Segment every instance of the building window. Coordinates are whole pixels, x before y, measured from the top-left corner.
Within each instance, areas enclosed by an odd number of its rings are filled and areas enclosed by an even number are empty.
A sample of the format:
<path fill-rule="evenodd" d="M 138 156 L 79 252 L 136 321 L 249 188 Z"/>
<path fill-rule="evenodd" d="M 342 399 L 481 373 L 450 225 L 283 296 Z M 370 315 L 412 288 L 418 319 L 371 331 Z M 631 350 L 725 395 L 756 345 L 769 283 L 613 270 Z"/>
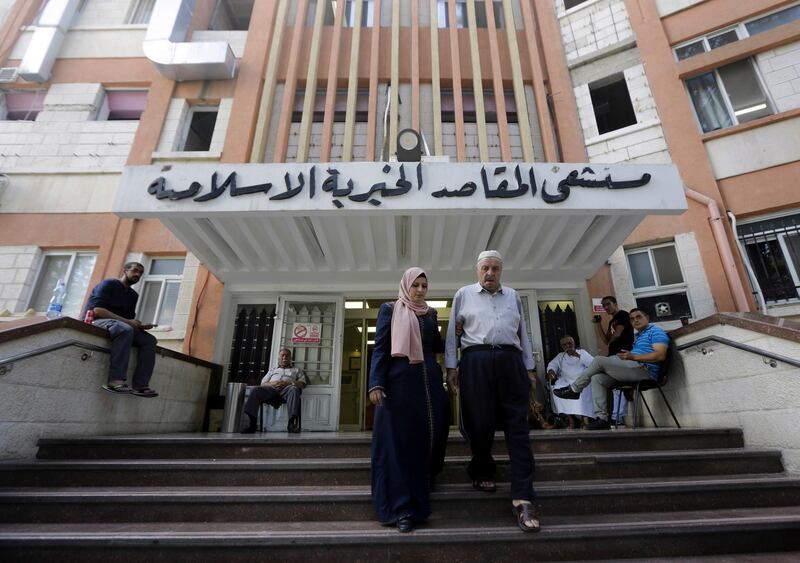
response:
<path fill-rule="evenodd" d="M 757 119 L 774 113 L 773 107 L 767 95 L 751 59 L 745 59 L 724 66 L 707 73 L 686 80 L 686 86 L 701 128 L 704 133 Z"/>
<path fill-rule="evenodd" d="M 675 56 L 679 61 L 723 46 L 736 41 L 768 31 L 778 26 L 800 19 L 800 4 L 795 5 L 736 25 L 736 26 L 695 38 L 674 48 Z"/>
<path fill-rule="evenodd" d="M 477 28 L 487 28 L 486 3 L 491 2 L 493 6 L 493 10 L 496 28 L 503 28 L 505 25 L 504 13 L 502 5 L 502 0 L 475 0 L 475 16 Z M 466 0 L 456 0 L 456 28 L 468 28 L 468 20 Z M 450 26 L 449 19 L 448 4 L 448 0 L 437 0 L 438 28 L 446 28 Z"/>
<path fill-rule="evenodd" d="M 254 0 L 218 0 L 213 13 L 209 26 L 209 30 L 222 31 L 247 31 L 249 28 L 251 15 L 254 3 Z"/>
<path fill-rule="evenodd" d="M 625 252 L 637 306 L 648 312 L 652 320 L 659 322 L 678 319 L 682 316 L 692 316 L 684 279 L 674 242 L 650 247 L 633 249 Z"/>
<path fill-rule="evenodd" d="M 186 131 L 183 137 L 182 151 L 209 151 L 218 113 L 218 106 L 195 106 L 191 108 L 186 120 Z"/>
<path fill-rule="evenodd" d="M 448 4 L 448 0 L 437 0 L 438 26 L 440 28 L 445 28 L 450 27 Z M 467 28 L 468 21 L 467 18 L 467 13 L 466 0 L 456 0 L 456 28 Z"/>
<path fill-rule="evenodd" d="M 637 120 L 630 97 L 624 75 L 619 74 L 588 85 L 599 135 L 636 124 Z"/>
<path fill-rule="evenodd" d="M 358 89 L 357 94 L 355 122 L 362 122 L 366 124 L 368 117 L 369 93 L 367 89 Z M 337 90 L 334 111 L 334 122 L 345 122 L 348 90 L 344 89 Z M 318 89 L 314 100 L 313 123 L 320 123 L 324 122 L 325 112 L 325 100 L 327 93 L 325 89 Z M 292 117 L 292 123 L 300 123 L 302 120 L 305 90 L 298 88 L 296 92 Z"/>
<path fill-rule="evenodd" d="M 137 318 L 144 323 L 151 323 L 163 326 L 172 325 L 183 274 L 185 259 L 181 258 L 153 258 L 150 262 L 147 272 L 142 280 L 141 297 L 138 302 L 137 313 Z"/>
<path fill-rule="evenodd" d="M 143 90 L 111 90 L 106 92 L 104 102 L 98 114 L 97 119 L 110 121 L 119 120 L 139 120 L 145 108 L 147 97 L 147 91 Z"/>
<path fill-rule="evenodd" d="M 582 4 L 587 2 L 589 0 L 564 0 L 564 4 L 565 10 L 569 10 Z"/>
<path fill-rule="evenodd" d="M 5 113 L 4 120 L 13 121 L 34 121 L 38 115 L 43 109 L 43 103 L 46 95 L 46 91 L 35 91 L 33 92 L 5 92 Z"/>
<path fill-rule="evenodd" d="M 333 26 L 335 19 L 335 11 L 334 0 L 309 0 L 309 4 L 306 17 L 306 27 L 313 27 L 315 22 L 317 5 L 318 6 L 321 1 L 325 10 L 325 14 L 323 22 L 323 26 Z"/>
<path fill-rule="evenodd" d="M 746 224 L 740 224 L 737 229 L 738 238 L 744 246 L 747 260 L 749 261 L 762 292 L 765 301 L 772 304 L 800 300 L 800 213 Z"/>
<path fill-rule="evenodd" d="M 156 0 L 136 0 L 133 5 L 128 17 L 126 23 L 131 24 L 149 24 Z"/>
<path fill-rule="evenodd" d="M 94 268 L 96 260 L 96 253 L 70 252 L 47 252 L 44 256 L 37 276 L 37 280 L 28 306 L 38 312 L 46 311 L 54 289 L 59 279 L 64 279 L 67 290 L 63 307 L 62 314 L 66 316 L 78 317 L 81 313 L 84 300 Z"/>
<path fill-rule="evenodd" d="M 374 0 L 363 0 L 362 2 L 361 27 L 369 27 L 373 26 L 374 16 Z M 355 27 L 356 0 L 347 0 L 345 7 L 345 16 L 344 27 Z"/>

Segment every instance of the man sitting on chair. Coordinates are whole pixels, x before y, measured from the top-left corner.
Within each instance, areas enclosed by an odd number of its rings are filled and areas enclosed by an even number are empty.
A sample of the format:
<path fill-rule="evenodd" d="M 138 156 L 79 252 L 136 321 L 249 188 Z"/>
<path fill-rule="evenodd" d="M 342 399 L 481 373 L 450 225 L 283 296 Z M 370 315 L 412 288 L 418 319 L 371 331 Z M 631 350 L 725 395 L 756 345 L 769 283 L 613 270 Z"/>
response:
<path fill-rule="evenodd" d="M 659 376 L 662 362 L 666 359 L 669 342 L 669 336 L 658 326 L 649 324 L 649 316 L 641 309 L 635 308 L 630 311 L 630 320 L 637 333 L 632 350 L 622 350 L 615 356 L 605 357 L 597 356 L 585 371 L 570 385 L 554 390 L 554 396 L 565 399 L 578 399 L 582 390 L 590 384 L 592 385 L 592 396 L 595 420 L 586 427 L 590 430 L 610 429 L 608 409 L 608 390 L 619 382 L 633 383 L 650 378 L 657 380 Z"/>
<path fill-rule="evenodd" d="M 274 367 L 266 373 L 261 382 L 260 386 L 253 389 L 246 403 L 244 410 L 249 419 L 249 424 L 241 433 L 256 433 L 258 413 L 263 403 L 267 403 L 277 409 L 283 404 L 287 404 L 288 422 L 287 431 L 293 433 L 300 432 L 300 411 L 301 405 L 300 398 L 303 389 L 308 383 L 308 378 L 300 368 L 292 367 L 292 352 L 287 348 L 280 349 L 278 367 Z"/>

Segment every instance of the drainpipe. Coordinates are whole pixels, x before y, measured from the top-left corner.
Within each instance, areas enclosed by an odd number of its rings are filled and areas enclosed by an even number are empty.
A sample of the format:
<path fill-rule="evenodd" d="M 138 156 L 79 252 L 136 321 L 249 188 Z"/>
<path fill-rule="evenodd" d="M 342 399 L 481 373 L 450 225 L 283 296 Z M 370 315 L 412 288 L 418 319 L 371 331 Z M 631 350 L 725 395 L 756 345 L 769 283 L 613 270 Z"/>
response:
<path fill-rule="evenodd" d="M 732 292 L 737 312 L 749 312 L 750 308 L 744 287 L 735 265 L 733 254 L 722 222 L 722 218 L 716 200 L 684 186 L 685 193 L 690 199 L 707 206 L 711 228 L 720 256 L 728 283 Z"/>
<path fill-rule="evenodd" d="M 741 242 L 738 237 L 736 237 L 737 247 L 741 258 L 748 272 L 751 282 L 754 287 L 757 300 L 762 314 L 767 315 L 768 312 L 763 293 L 750 261 Z M 734 233 L 737 233 L 737 221 L 735 216 L 731 211 L 727 211 L 727 215 L 731 222 Z"/>

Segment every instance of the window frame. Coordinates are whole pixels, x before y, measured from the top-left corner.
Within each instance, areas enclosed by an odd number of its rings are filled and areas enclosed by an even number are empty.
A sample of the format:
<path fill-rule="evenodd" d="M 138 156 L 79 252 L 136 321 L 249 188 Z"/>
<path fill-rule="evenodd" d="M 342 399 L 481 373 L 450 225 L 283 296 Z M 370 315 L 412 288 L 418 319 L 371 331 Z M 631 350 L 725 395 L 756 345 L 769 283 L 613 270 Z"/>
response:
<path fill-rule="evenodd" d="M 360 23 L 360 28 L 367 28 L 374 27 L 374 0 L 362 0 L 362 20 Z M 342 26 L 346 28 L 352 28 L 356 27 L 355 22 L 353 20 L 355 16 L 355 0 L 345 0 L 344 16 Z"/>
<path fill-rule="evenodd" d="M 218 102 L 215 106 L 207 103 L 205 104 L 189 105 L 184 118 L 181 133 L 176 144 L 175 152 L 194 152 L 207 153 L 211 151 L 211 147 L 213 143 L 213 136 L 217 125 L 217 121 L 215 121 L 214 129 L 211 133 L 211 137 L 209 140 L 209 148 L 204 151 L 190 151 L 185 148 L 187 143 L 193 117 L 195 113 L 217 113 L 217 120 L 219 117 L 220 106 Z"/>
<path fill-rule="evenodd" d="M 688 98 L 698 127 L 703 135 L 737 126 L 742 123 L 737 116 L 733 107 L 726 87 L 718 71 L 722 67 L 717 67 L 690 77 L 685 78 L 683 81 L 684 89 Z M 699 115 L 691 96 L 687 81 L 705 74 L 713 74 L 718 89 L 722 95 L 726 110 L 732 122 L 730 126 L 704 132 Z M 759 67 L 753 55 L 739 60 L 726 63 L 723 67 L 741 61 L 748 61 L 753 71 L 756 80 L 762 92 L 764 93 L 767 105 L 773 116 L 777 113 L 777 107 L 763 78 Z"/>
<path fill-rule="evenodd" d="M 702 40 L 705 53 L 712 51 L 708 39 L 721 35 L 735 29 L 737 36 L 737 42 L 754 36 L 749 31 L 746 26 L 750 23 L 767 17 L 774 14 L 789 10 L 798 6 L 800 6 L 800 2 L 788 6 L 784 6 L 741 21 L 731 26 L 731 25 L 697 36 L 672 46 L 673 56 L 676 62 L 680 62 L 698 55 L 693 55 L 682 59 L 678 57 L 677 51 L 682 48 Z"/>
<path fill-rule="evenodd" d="M 633 248 L 625 250 L 626 265 L 631 282 L 631 286 L 634 296 L 647 296 L 658 295 L 667 292 L 672 292 L 677 289 L 687 289 L 687 284 L 684 272 L 684 268 L 675 242 L 671 241 L 665 243 Z M 670 284 L 661 284 L 660 277 L 653 256 L 653 250 L 673 246 L 683 280 L 682 282 Z M 637 288 L 634 283 L 634 279 L 628 256 L 634 254 L 639 254 L 647 252 L 649 260 L 651 271 L 656 284 Z"/>
<path fill-rule="evenodd" d="M 744 250 L 745 258 L 750 264 L 753 274 L 756 274 L 756 266 L 752 262 L 747 253 L 747 245 L 756 244 L 777 240 L 779 248 L 783 254 L 783 259 L 787 267 L 788 273 L 795 286 L 796 297 L 788 299 L 767 299 L 763 286 L 761 290 L 767 307 L 777 306 L 800 303 L 800 261 L 794 262 L 786 241 L 786 237 L 800 235 L 798 231 L 786 232 L 777 232 L 773 229 L 760 228 L 755 234 L 745 234 L 735 233 L 738 242 Z M 762 216 L 738 223 L 738 229 L 745 228 L 750 224 L 797 215 L 799 211 L 795 209 L 785 213 L 779 213 Z M 756 275 L 756 280 L 760 286 L 761 282 Z M 747 276 L 750 278 L 750 271 Z"/>
<path fill-rule="evenodd" d="M 587 84 L 588 93 L 592 108 L 592 114 L 598 135 L 601 136 L 611 134 L 617 134 L 625 129 L 639 125 L 640 121 L 633 103 L 627 78 L 623 71 L 606 76 L 606 77 Z M 592 94 L 593 90 L 593 85 L 595 91 L 601 88 L 607 88 L 612 85 L 620 83 L 624 85 L 627 95 L 627 100 L 633 116 L 634 122 L 616 128 L 601 132 L 600 124 L 594 98 Z"/>
<path fill-rule="evenodd" d="M 35 281 L 26 301 L 25 309 L 30 309 L 33 305 L 40 288 L 41 278 L 47 261 L 47 257 L 54 256 L 70 256 L 70 261 L 64 276 L 65 287 L 69 292 L 69 285 L 77 258 L 81 255 L 95 257 L 95 268 L 97 264 L 98 251 L 76 250 L 52 250 L 41 252 L 39 263 L 36 269 Z M 46 309 L 42 311 L 35 311 L 38 313 L 45 313 Z M 84 293 L 90 288 L 88 286 Z"/>
<path fill-rule="evenodd" d="M 137 284 L 141 294 L 137 302 L 136 311 L 136 318 L 145 323 L 156 323 L 160 315 L 168 282 L 178 282 L 179 289 L 178 296 L 176 296 L 176 307 L 178 298 L 180 294 L 180 287 L 183 282 L 185 267 L 186 269 L 186 255 L 168 255 L 166 256 L 149 256 L 146 260 L 146 272 Z M 141 319 L 139 316 L 146 299 L 146 286 L 147 282 L 155 282 L 157 281 L 161 283 L 155 309 L 154 314 L 152 319 Z M 149 274 L 155 260 L 179 260 L 183 260 L 183 267 L 180 274 Z M 175 315 L 175 311 L 169 325 L 163 326 L 173 326 Z"/>

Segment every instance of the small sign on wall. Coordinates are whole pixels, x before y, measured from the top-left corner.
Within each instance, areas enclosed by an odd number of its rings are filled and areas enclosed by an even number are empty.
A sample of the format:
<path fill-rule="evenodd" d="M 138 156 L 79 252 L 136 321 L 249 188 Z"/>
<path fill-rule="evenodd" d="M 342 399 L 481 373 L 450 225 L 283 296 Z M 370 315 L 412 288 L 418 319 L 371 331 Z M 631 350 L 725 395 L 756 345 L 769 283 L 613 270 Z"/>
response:
<path fill-rule="evenodd" d="M 602 298 L 592 298 L 592 309 L 593 313 L 605 313 L 605 309 L 602 305 Z"/>
<path fill-rule="evenodd" d="M 292 338 L 291 340 L 293 344 L 306 343 L 319 344 L 321 340 L 321 323 L 293 323 Z"/>

